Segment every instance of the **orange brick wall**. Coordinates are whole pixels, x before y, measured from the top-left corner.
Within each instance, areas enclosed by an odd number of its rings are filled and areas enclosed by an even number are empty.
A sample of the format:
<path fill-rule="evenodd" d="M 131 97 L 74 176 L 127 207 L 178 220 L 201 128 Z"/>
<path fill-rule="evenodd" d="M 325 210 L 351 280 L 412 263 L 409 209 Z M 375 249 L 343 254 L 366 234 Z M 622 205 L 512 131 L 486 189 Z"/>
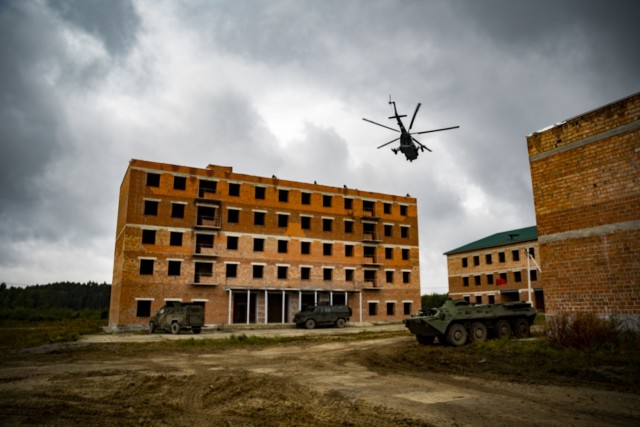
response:
<path fill-rule="evenodd" d="M 136 316 L 137 299 L 150 300 L 152 314 L 168 300 L 205 301 L 205 323 L 224 324 L 234 315 L 229 312 L 230 291 L 240 297 L 248 290 L 256 294 L 258 316 L 251 322 L 265 322 L 265 292 L 269 299 L 278 298 L 285 292 L 289 305 L 288 316 L 289 322 L 299 307 L 300 292 L 318 292 L 319 298 L 326 300 L 332 290 L 338 299 L 345 295 L 354 312 L 353 321 L 360 321 L 360 300 L 363 321 L 399 320 L 406 317 L 402 304 L 410 302 L 413 313 L 420 307 L 420 285 L 417 210 L 415 198 L 398 196 L 238 174 L 227 167 L 213 166 L 203 169 L 132 160 L 122 182 L 116 236 L 110 325 L 115 328 L 130 325 L 147 325 L 149 318 Z M 202 231 L 196 225 L 199 205 L 216 206 L 216 215 L 221 221 L 218 229 Z M 215 255 L 195 254 L 197 232 L 213 233 Z M 204 285 L 194 283 L 196 261 L 213 263 L 213 274 Z M 216 180 L 216 192 L 203 201 L 198 195 L 199 179 Z M 154 258 L 154 270 L 152 275 L 140 275 L 140 258 Z M 158 215 L 144 215 L 145 200 L 158 200 Z M 169 260 L 181 260 L 180 276 L 167 276 Z M 176 202 L 184 204 L 184 218 L 171 218 L 171 205 Z M 155 230 L 155 244 L 142 244 L 143 229 Z M 182 232 L 182 246 L 170 246 L 170 232 Z M 237 277 L 226 278 L 226 263 L 238 263 Z M 264 264 L 264 278 L 253 279 L 253 263 Z M 147 173 L 160 174 L 159 187 L 147 186 Z M 175 176 L 186 178 L 186 188 L 180 191 L 173 188 Z M 255 210 L 266 213 L 264 225 L 254 225 Z M 300 280 L 300 266 L 311 267 L 310 280 Z M 255 252 L 253 246 L 255 238 L 264 238 L 264 252 Z M 288 265 L 287 279 L 277 279 L 278 265 Z M 374 317 L 369 315 L 369 302 L 378 302 L 378 312 Z M 301 241 L 310 242 L 311 254 L 301 254 Z M 278 240 L 287 240 L 287 253 L 278 253 Z M 229 222 L 229 210 L 238 210 L 238 223 Z M 287 227 L 278 225 L 278 214 L 288 215 Z M 255 186 L 265 188 L 264 199 L 256 199 Z M 376 270 L 376 280 L 365 279 L 365 270 Z M 239 184 L 239 196 L 230 195 L 230 184 Z M 301 192 L 310 193 L 310 204 L 301 204 Z M 331 231 L 323 231 L 323 219 L 332 219 Z M 353 232 L 345 233 L 344 220 L 353 221 Z M 332 268 L 332 280 L 324 280 L 323 268 Z M 302 229 L 302 216 L 311 217 L 309 229 Z M 237 249 L 226 249 L 230 238 L 237 238 Z M 279 201 L 280 190 L 288 190 L 288 202 Z M 394 314 L 387 316 L 386 303 L 395 304 Z M 353 280 L 345 280 L 345 269 L 354 270 Z M 387 283 L 385 270 L 393 270 L 393 282 Z M 331 244 L 331 255 L 323 255 L 324 244 Z M 346 256 L 346 245 L 353 245 L 353 256 Z M 353 199 L 353 207 L 345 208 L 345 198 Z M 331 206 L 324 206 L 324 196 L 331 196 Z M 373 257 L 364 257 L 365 246 L 373 252 Z M 409 272 L 409 282 L 404 284 L 402 272 Z M 370 204 L 372 211 L 362 209 L 365 202 Z M 365 224 L 372 228 L 373 234 L 364 231 Z M 391 235 L 385 235 L 385 225 L 391 229 Z M 403 250 L 410 255 L 407 260 L 402 257 Z M 401 228 L 407 229 L 407 235 L 402 237 Z"/>
<path fill-rule="evenodd" d="M 536 261 L 541 264 L 537 241 L 530 241 L 466 252 L 453 254 L 447 256 L 449 284 L 449 296 L 454 299 L 466 299 L 474 303 L 490 303 L 493 296 L 493 303 L 499 303 L 511 301 L 528 301 L 527 258 L 524 251 L 533 248 Z M 532 301 L 535 307 L 541 310 L 544 308 L 542 299 L 541 288 L 540 272 L 536 272 L 531 282 L 532 294 Z M 496 283 L 501 274 L 506 274 L 506 284 L 500 286 Z M 518 251 L 519 259 L 515 261 L 511 252 Z M 535 263 L 529 261 L 529 270 L 536 269 Z M 500 261 L 499 253 L 504 253 L 504 262 Z M 477 255 L 479 264 L 474 266 L 474 259 Z M 487 263 L 487 255 L 491 255 L 491 263 Z M 517 281 L 516 273 L 520 273 L 520 281 Z M 489 276 L 493 277 L 493 284 L 489 283 Z M 463 261 L 466 257 L 467 263 L 465 268 L 463 265 Z M 475 277 L 479 277 L 480 281 L 478 285 Z M 467 278 L 467 284 L 465 287 L 465 278 Z"/>
<path fill-rule="evenodd" d="M 546 309 L 548 313 L 587 311 L 603 314 L 640 315 L 640 93 L 585 114 L 529 136 L 527 140 L 529 154 L 540 248 L 543 264 Z"/>

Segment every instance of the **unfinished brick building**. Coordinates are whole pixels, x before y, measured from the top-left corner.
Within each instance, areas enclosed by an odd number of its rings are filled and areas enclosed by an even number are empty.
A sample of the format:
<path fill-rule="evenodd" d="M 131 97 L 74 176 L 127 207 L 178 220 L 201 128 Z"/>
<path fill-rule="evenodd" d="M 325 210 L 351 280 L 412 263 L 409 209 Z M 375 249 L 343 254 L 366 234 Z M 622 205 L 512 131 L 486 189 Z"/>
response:
<path fill-rule="evenodd" d="M 302 307 L 316 303 L 348 304 L 353 310 L 352 321 L 360 322 L 399 320 L 419 309 L 420 293 L 417 206 L 414 198 L 290 181 L 234 173 L 232 168 L 210 165 L 204 169 L 136 160 L 131 160 L 121 185 L 115 247 L 113 282 L 109 321 L 111 329 L 147 326 L 150 317 L 162 305 L 178 301 L 198 303 L 204 305 L 206 325 L 288 323 Z"/>
<path fill-rule="evenodd" d="M 544 311 L 544 296 L 538 268 L 540 264 L 536 226 L 496 233 L 445 253 L 447 259 L 449 286 L 449 296 L 454 299 L 464 299 L 472 303 L 491 304 L 515 301 L 529 301 L 529 289 L 531 289 L 531 302 L 539 310 Z"/>
<path fill-rule="evenodd" d="M 552 314 L 563 312 L 590 312 L 605 316 L 620 315 L 637 319 L 640 314 L 640 93 L 626 98 L 573 118 L 528 136 L 527 140 L 538 230 L 538 239 L 543 265 L 546 312 Z"/>

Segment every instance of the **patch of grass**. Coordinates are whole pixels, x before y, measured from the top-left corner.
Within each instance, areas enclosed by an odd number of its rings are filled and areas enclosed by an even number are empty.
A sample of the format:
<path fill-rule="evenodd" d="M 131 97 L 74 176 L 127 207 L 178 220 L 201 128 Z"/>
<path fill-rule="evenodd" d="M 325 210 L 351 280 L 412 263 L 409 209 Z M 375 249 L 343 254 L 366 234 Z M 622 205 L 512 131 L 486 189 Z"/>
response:
<path fill-rule="evenodd" d="M 552 347 L 545 338 L 521 340 L 509 339 L 492 340 L 456 348 L 443 345 L 421 346 L 412 341 L 393 349 L 376 349 L 365 355 L 351 355 L 360 359 L 361 363 L 382 373 L 391 370 L 412 375 L 453 374 L 480 378 L 542 384 L 573 385 L 577 386 L 586 385 L 638 393 L 640 389 L 640 351 L 629 351 L 625 352 L 605 350 L 587 352 L 582 350 Z"/>
<path fill-rule="evenodd" d="M 77 341 L 81 335 L 100 333 L 102 330 L 102 326 L 106 326 L 106 321 L 98 318 L 85 318 L 79 317 L 71 319 L 51 321 L 24 321 L 6 320 L 0 323 L 0 349 L 4 350 L 25 348 L 32 347 L 44 344 Z"/>

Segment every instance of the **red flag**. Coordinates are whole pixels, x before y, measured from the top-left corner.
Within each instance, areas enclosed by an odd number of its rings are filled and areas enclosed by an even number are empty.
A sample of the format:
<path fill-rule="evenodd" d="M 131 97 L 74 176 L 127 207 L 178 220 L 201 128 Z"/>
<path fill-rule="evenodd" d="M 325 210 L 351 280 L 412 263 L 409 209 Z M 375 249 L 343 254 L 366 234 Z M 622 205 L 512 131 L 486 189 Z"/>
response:
<path fill-rule="evenodd" d="M 500 277 L 496 279 L 496 285 L 504 285 L 506 284 L 506 280 Z"/>

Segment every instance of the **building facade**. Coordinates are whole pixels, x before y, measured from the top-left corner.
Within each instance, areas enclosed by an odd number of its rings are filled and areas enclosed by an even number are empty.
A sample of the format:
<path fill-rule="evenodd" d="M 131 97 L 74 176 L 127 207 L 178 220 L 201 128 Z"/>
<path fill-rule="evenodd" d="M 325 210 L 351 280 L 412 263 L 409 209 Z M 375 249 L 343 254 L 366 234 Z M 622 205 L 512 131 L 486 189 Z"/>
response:
<path fill-rule="evenodd" d="M 538 247 L 536 226 L 498 233 L 470 243 L 445 253 L 447 260 L 449 284 L 449 296 L 453 299 L 464 299 L 472 303 L 491 304 L 515 301 L 531 301 L 535 308 L 544 312 L 544 295 L 540 278 L 541 274 L 540 267 L 541 262 Z"/>
<path fill-rule="evenodd" d="M 527 140 L 541 255 L 545 262 L 544 269 L 545 304 L 548 313 L 590 312 L 605 316 L 612 315 L 632 316 L 637 319 L 640 314 L 640 93 L 639 93 L 527 136 Z"/>
<path fill-rule="evenodd" d="M 212 165 L 202 169 L 132 159 L 125 174 L 120 191 L 109 324 L 111 328 L 143 327 L 160 306 L 177 302 L 194 302 L 204 305 L 206 325 L 291 323 L 295 312 L 306 306 L 318 303 L 349 305 L 353 312 L 352 322 L 398 321 L 420 308 L 420 284 L 417 207 L 415 198 L 283 180 L 234 173 L 232 168 Z"/>

